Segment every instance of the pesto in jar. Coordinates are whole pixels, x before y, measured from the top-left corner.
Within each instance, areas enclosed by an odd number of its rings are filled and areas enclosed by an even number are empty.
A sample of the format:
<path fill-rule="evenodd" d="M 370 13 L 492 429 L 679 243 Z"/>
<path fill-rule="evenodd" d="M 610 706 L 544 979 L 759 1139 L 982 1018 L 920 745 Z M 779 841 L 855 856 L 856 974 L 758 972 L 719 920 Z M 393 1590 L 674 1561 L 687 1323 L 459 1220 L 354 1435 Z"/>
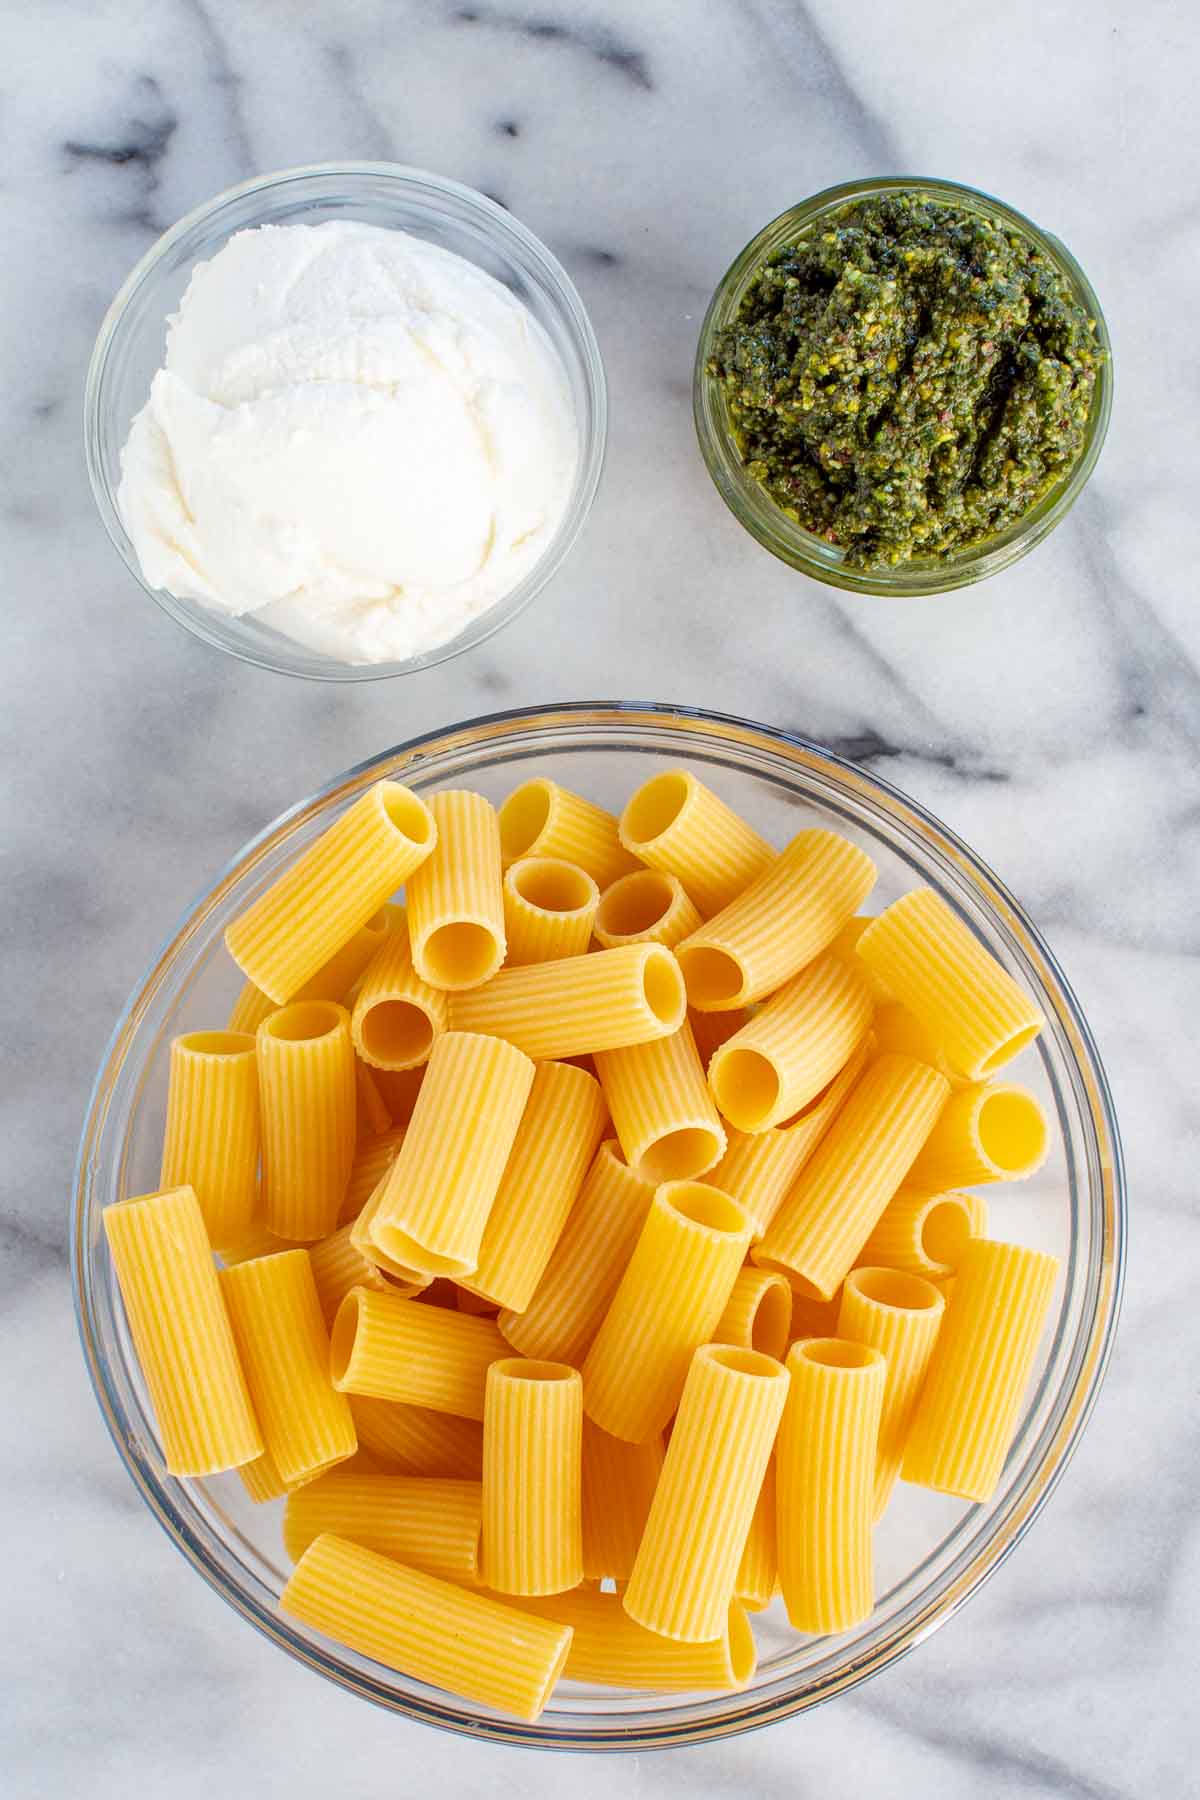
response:
<path fill-rule="evenodd" d="M 1092 321 L 1065 277 L 1030 240 L 1001 218 L 903 192 L 853 201 L 814 222 L 768 258 L 749 285 L 733 323 L 718 334 L 707 371 L 724 389 L 737 450 L 748 472 L 796 523 L 843 549 L 847 565 L 862 569 L 947 557 L 993 535 L 1020 518 L 1066 476 L 1082 451 L 1101 351 Z"/>

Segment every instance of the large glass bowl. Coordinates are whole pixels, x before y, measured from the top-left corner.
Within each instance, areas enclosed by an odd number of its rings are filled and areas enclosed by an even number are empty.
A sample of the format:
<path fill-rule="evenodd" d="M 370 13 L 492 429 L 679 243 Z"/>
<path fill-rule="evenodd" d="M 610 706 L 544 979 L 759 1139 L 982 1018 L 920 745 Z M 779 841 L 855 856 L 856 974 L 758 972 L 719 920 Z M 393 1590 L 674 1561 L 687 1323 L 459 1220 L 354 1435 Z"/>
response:
<path fill-rule="evenodd" d="M 1081 1010 L 1049 951 L 1005 887 L 951 832 L 887 784 L 800 738 L 723 716 L 648 705 L 581 704 L 502 714 L 421 738 L 348 772 L 277 820 L 239 854 L 188 912 L 128 1001 L 100 1069 L 80 1149 L 73 1219 L 73 1263 L 81 1339 L 98 1400 L 121 1456 L 147 1504 L 193 1566 L 246 1618 L 286 1651 L 344 1687 L 400 1713 L 473 1736 L 525 1745 L 631 1750 L 717 1738 L 800 1712 L 878 1672 L 943 1624 L 998 1566 L 1036 1516 L 1066 1465 L 1094 1401 L 1113 1335 L 1122 1277 L 1124 1197 L 1117 1129 L 1102 1068 Z M 427 793 L 444 785 L 475 787 L 496 801 L 531 775 L 549 775 L 613 808 L 651 773 L 673 765 L 691 767 L 777 843 L 811 822 L 832 825 L 866 847 L 880 866 L 873 906 L 920 882 L 936 888 L 1042 1005 L 1048 1028 L 1013 1067 L 1039 1094 L 1052 1121 L 1053 1153 L 1035 1180 L 989 1191 L 992 1233 L 1050 1250 L 1063 1260 L 1054 1313 L 999 1490 L 988 1504 L 970 1505 L 904 1486 L 878 1533 L 878 1603 L 871 1621 L 841 1637 L 801 1638 L 774 1609 L 756 1619 L 761 1664 L 752 1687 L 736 1695 L 658 1696 L 564 1684 L 537 1725 L 524 1725 L 397 1675 L 279 1616 L 275 1604 L 286 1575 L 277 1507 L 252 1507 L 235 1474 L 201 1482 L 168 1476 L 100 1228 L 104 1204 L 157 1186 L 169 1038 L 178 1032 L 223 1022 L 240 980 L 222 945 L 222 929 L 373 781 L 388 775 Z"/>
<path fill-rule="evenodd" d="M 794 206 L 766 225 L 742 250 L 719 282 L 701 327 L 693 375 L 693 411 L 701 453 L 718 492 L 740 524 L 776 557 L 821 582 L 854 592 L 897 597 L 914 597 L 943 593 L 975 583 L 1010 566 L 1045 539 L 1069 512 L 1091 475 L 1103 446 L 1111 413 L 1113 389 L 1112 349 L 1099 300 L 1083 269 L 1063 243 L 1014 208 L 979 190 L 946 180 L 901 176 L 858 180 L 831 187 Z M 855 201 L 906 192 L 981 214 L 1026 237 L 1061 275 L 1083 309 L 1095 321 L 1096 341 L 1106 354 L 1097 376 L 1083 447 L 1076 462 L 1039 502 L 1002 530 L 941 558 L 916 558 L 894 566 L 848 567 L 843 551 L 795 522 L 748 472 L 735 445 L 724 388 L 707 370 L 719 332 L 735 321 L 745 294 L 767 259 L 815 221 Z"/>
<path fill-rule="evenodd" d="M 478 191 L 438 175 L 395 164 L 328 163 L 265 175 L 230 189 L 190 212 L 155 243 L 127 277 L 101 325 L 89 366 L 84 403 L 84 445 L 93 494 L 107 533 L 141 588 L 192 634 L 246 661 L 292 675 L 339 681 L 369 680 L 426 669 L 483 642 L 518 615 L 548 582 L 577 540 L 594 499 L 603 466 L 607 432 L 606 384 L 598 344 L 584 305 L 567 273 L 545 245 L 503 207 Z M 349 664 L 308 648 L 251 615 L 234 618 L 147 584 L 117 505 L 121 452 L 133 418 L 144 406 L 164 353 L 168 316 L 177 310 L 196 262 L 211 259 L 236 232 L 263 225 L 320 224 L 335 219 L 406 231 L 466 258 L 509 288 L 546 334 L 562 365 L 571 400 L 578 452 L 575 477 L 563 517 L 540 557 L 513 588 L 446 642 L 403 661 Z"/>

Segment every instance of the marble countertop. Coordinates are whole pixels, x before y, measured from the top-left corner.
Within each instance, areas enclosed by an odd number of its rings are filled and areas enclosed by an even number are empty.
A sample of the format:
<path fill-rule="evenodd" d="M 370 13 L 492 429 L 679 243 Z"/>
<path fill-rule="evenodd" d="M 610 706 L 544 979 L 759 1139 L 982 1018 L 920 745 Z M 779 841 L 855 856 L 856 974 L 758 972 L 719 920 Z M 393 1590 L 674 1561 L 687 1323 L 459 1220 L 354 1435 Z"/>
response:
<path fill-rule="evenodd" d="M 1184 0 L 1014 0 L 1002 9 L 920 0 L 899 9 L 835 0 L 466 0 L 49 0 L 4 11 L 0 76 L 5 278 L 0 293 L 4 1002 L 0 1227 L 0 1520 L 10 1552 L 0 1650 L 0 1792 L 16 1797 L 123 1796 L 481 1794 L 779 1795 L 1076 1796 L 1104 1800 L 1199 1794 L 1200 1514 L 1196 1019 L 1200 1014 L 1200 620 L 1194 578 L 1199 19 Z M 393 1720 L 322 1683 L 237 1622 L 155 1529 L 114 1454 L 86 1383 L 71 1316 L 64 1222 L 72 1158 L 90 1082 L 117 1008 L 179 911 L 252 832 L 330 774 L 416 732 L 501 706 L 632 694 L 723 709 L 794 729 L 858 757 L 934 809 L 1004 875 L 1063 961 L 1107 1058 L 1128 1149 L 1134 1226 L 1125 1318 L 1107 1386 L 1066 1481 L 1003 1573 L 916 1655 L 840 1702 L 764 1734 L 620 1763 L 492 1751 Z M 210 193 L 257 171 L 346 156 L 409 160 L 487 189 L 548 240 L 581 287 L 608 362 L 613 426 L 603 489 L 580 547 L 548 592 L 511 628 L 467 658 L 402 681 L 339 691 L 244 668 L 193 641 L 142 597 L 104 538 L 87 489 L 78 427 L 85 362 L 108 298 L 157 233 Z M 1116 346 L 1117 404 L 1108 448 L 1087 494 L 1050 543 L 1016 569 L 970 593 L 907 604 L 841 596 L 795 576 L 753 546 L 715 499 L 693 443 L 688 390 L 695 333 L 713 283 L 751 232 L 793 199 L 855 174 L 914 171 L 955 176 L 1001 194 L 1071 242 L 1103 298 Z"/>

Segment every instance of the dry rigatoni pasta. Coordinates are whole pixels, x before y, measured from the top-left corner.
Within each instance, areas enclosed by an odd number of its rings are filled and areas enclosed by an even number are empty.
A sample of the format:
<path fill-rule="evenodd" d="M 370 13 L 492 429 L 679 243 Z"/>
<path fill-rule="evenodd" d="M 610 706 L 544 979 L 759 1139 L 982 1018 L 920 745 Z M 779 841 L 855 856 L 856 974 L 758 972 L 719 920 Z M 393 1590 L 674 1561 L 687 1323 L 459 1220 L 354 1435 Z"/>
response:
<path fill-rule="evenodd" d="M 502 892 L 499 828 L 495 810 L 483 796 L 464 790 L 447 790 L 431 796 L 430 809 L 439 837 L 433 852 L 410 877 L 406 888 L 407 916 L 413 964 L 418 976 L 435 988 L 454 992 L 486 982 L 502 964 L 506 949 Z"/>
<path fill-rule="evenodd" d="M 751 1009 L 732 1009 L 721 1012 L 704 1012 L 689 1007 L 687 1016 L 691 1025 L 698 1052 L 706 1071 L 716 1050 L 746 1024 L 753 1015 Z"/>
<path fill-rule="evenodd" d="M 660 1478 L 623 1602 L 628 1615 L 647 1628 L 681 1641 L 702 1642 L 718 1636 L 727 1617 L 746 1540 L 788 1392 L 789 1376 L 783 1365 L 771 1358 L 736 1346 L 703 1345 L 692 1357 Z"/>
<path fill-rule="evenodd" d="M 559 1593 L 575 1586 L 583 1579 L 581 1496 L 582 1383 L 578 1371 L 564 1364 L 513 1358 L 492 1363 L 487 1373 L 484 1417 L 482 1574 L 487 1587 L 511 1595 Z"/>
<path fill-rule="evenodd" d="M 499 815 L 502 852 L 505 865 L 530 857 L 551 857 L 564 860 L 586 871 L 601 890 L 637 866 L 637 860 L 621 848 L 615 816 L 545 777 L 535 777 L 514 790 L 501 806 Z"/>
<path fill-rule="evenodd" d="M 609 1306 L 644 1225 L 655 1188 L 627 1167 L 615 1140 L 602 1143 L 530 1303 L 522 1313 L 502 1310 L 497 1325 L 509 1343 L 523 1355 L 581 1365 Z"/>
<path fill-rule="evenodd" d="M 872 1028 L 880 1053 L 897 1053 L 909 1055 L 934 1067 L 947 1078 L 952 1088 L 964 1085 L 945 1058 L 936 1042 L 908 1009 L 897 1002 L 888 1000 L 877 1006 L 872 1022 Z M 867 965 L 859 958 L 858 967 L 867 971 Z"/>
<path fill-rule="evenodd" d="M 898 1001 L 912 1013 L 942 1051 L 955 1073 L 975 1082 L 993 1074 L 1037 1036 L 1044 1022 L 1038 1008 L 937 893 L 925 887 L 908 893 L 888 907 L 859 938 L 857 952 Z"/>
<path fill-rule="evenodd" d="M 264 1451 L 262 1455 L 240 1466 L 236 1472 L 251 1502 L 257 1505 L 267 1504 L 283 1497 L 295 1489 L 298 1484 L 289 1483 L 284 1480 L 270 1454 Z"/>
<path fill-rule="evenodd" d="M 307 1252 L 298 1248 L 221 1270 L 219 1280 L 265 1447 L 281 1477 L 288 1484 L 305 1480 L 353 1454 L 358 1444 L 349 1405 L 329 1379 L 330 1345 Z"/>
<path fill-rule="evenodd" d="M 714 1052 L 708 1067 L 708 1084 L 721 1113 L 735 1127 L 749 1133 L 761 1132 L 792 1117 L 820 1096 L 864 1040 L 871 1024 L 872 1002 L 865 980 L 852 967 L 826 954 L 813 962 L 777 991 L 736 1034 Z"/>
<path fill-rule="evenodd" d="M 380 947 L 393 923 L 391 907 L 383 906 L 292 996 L 292 1000 L 329 1000 L 349 1005 L 349 997 L 364 969 Z M 250 980 L 243 985 L 227 1024 L 227 1030 L 254 1033 L 264 1018 L 277 1008 L 277 1004 Z"/>
<path fill-rule="evenodd" d="M 837 1336 L 876 1348 L 885 1357 L 886 1377 L 879 1430 L 872 1515 L 877 1520 L 885 1511 L 898 1475 L 911 1424 L 943 1318 L 945 1303 L 939 1291 L 921 1277 L 890 1269 L 862 1267 L 849 1273 L 842 1290 Z"/>
<path fill-rule="evenodd" d="M 857 954 L 857 946 L 864 932 L 874 921 L 874 916 L 858 914 L 846 921 L 829 945 L 830 953 L 848 962 L 865 976 L 875 1005 L 881 1006 L 888 1002 L 891 997 L 887 987 Z"/>
<path fill-rule="evenodd" d="M 907 1440 L 902 1468 L 903 1479 L 976 1501 L 987 1501 L 999 1482 L 1046 1319 L 1059 1266 L 1054 1256 L 1021 1246 L 984 1239 L 971 1240 L 958 1266 L 953 1291 Z"/>
<path fill-rule="evenodd" d="M 349 1223 L 357 1219 L 393 1162 L 404 1136 L 404 1126 L 393 1126 L 384 1132 L 358 1141 L 339 1216 L 340 1223 Z"/>
<path fill-rule="evenodd" d="M 345 1473 L 336 1469 L 297 1490 L 288 1499 L 283 1518 L 283 1540 L 286 1553 L 294 1563 L 317 1538 L 327 1532 L 452 1581 L 472 1586 L 478 1580 L 481 1525 L 481 1482 L 425 1476 Z"/>
<path fill-rule="evenodd" d="M 285 1005 L 359 931 L 427 858 L 436 844 L 437 830 L 430 811 L 413 791 L 386 780 L 371 787 L 226 930 L 224 942 L 243 973 L 276 1004 Z"/>
<path fill-rule="evenodd" d="M 930 1192 L 1030 1177 L 1041 1166 L 1048 1152 L 1049 1136 L 1046 1118 L 1034 1095 L 1022 1087 L 1004 1083 L 982 1083 L 962 1088 L 951 1096 L 909 1172 L 908 1183 Z"/>
<path fill-rule="evenodd" d="M 949 1091 L 943 1078 L 925 1065 L 897 1056 L 887 1056 L 870 1065 L 806 1165 L 752 1256 L 759 1266 L 781 1268 L 798 1292 L 825 1300 L 832 1297 L 932 1129 Z"/>
<path fill-rule="evenodd" d="M 690 1025 L 686 1017 L 676 1033 L 649 1043 L 595 1053 L 595 1065 L 622 1150 L 629 1166 L 655 1183 L 697 1177 L 717 1164 L 726 1149 L 726 1133 L 706 1083 Z"/>
<path fill-rule="evenodd" d="M 361 976 L 351 1016 L 351 1032 L 357 1054 L 374 1068 L 395 1071 L 417 1067 L 427 1061 L 436 1038 L 448 1027 L 448 1006 L 445 994 L 422 979 L 414 969 L 407 917 L 402 913 Z"/>
<path fill-rule="evenodd" d="M 603 1431 L 585 1416 L 582 1437 L 582 1536 L 584 1580 L 593 1581 L 608 1579 L 623 1583 L 629 1578 L 663 1464 L 664 1450 L 660 1435 L 634 1446 Z"/>
<path fill-rule="evenodd" d="M 309 1247 L 309 1259 L 323 1317 L 330 1329 L 343 1299 L 356 1286 L 371 1288 L 383 1292 L 394 1291 L 389 1279 L 355 1247 L 352 1237 L 352 1225 L 344 1225 L 328 1237 Z"/>
<path fill-rule="evenodd" d="M 355 1154 L 356 1136 L 355 1060 L 346 1009 L 332 1002 L 301 1002 L 279 1009 L 259 1026 L 256 1042 L 260 1097 L 264 1221 L 269 1230 L 289 1241 L 309 1241 L 325 1237 L 336 1227 Z"/>
<path fill-rule="evenodd" d="M 464 1697 L 533 1722 L 543 1709 L 564 1666 L 572 1638 L 569 1629 L 327 1533 L 306 1549 L 281 1594 L 280 1609 L 287 1615 L 387 1667 Z"/>
<path fill-rule="evenodd" d="M 501 972 L 483 987 L 452 997 L 451 1022 L 455 1031 L 484 1033 L 503 1038 L 536 1060 L 557 1060 L 654 1040 L 678 1031 L 686 1015 L 686 998 L 682 976 L 673 954 L 657 944 L 637 944 Z"/>
<path fill-rule="evenodd" d="M 971 1238 L 987 1235 L 987 1204 L 979 1194 L 957 1192 L 931 1193 L 924 1188 L 904 1186 L 893 1196 L 858 1255 L 862 1265 L 891 1267 L 932 1280 L 942 1280 L 953 1275 Z"/>
<path fill-rule="evenodd" d="M 783 1359 L 790 1341 L 793 1298 L 789 1284 L 783 1274 L 747 1265 L 739 1272 L 724 1311 L 712 1333 L 713 1342 L 749 1348 L 776 1359 Z"/>
<path fill-rule="evenodd" d="M 356 1099 L 356 1146 L 368 1142 L 371 1138 L 384 1135 L 392 1129 L 391 1114 L 376 1083 L 373 1071 L 356 1055 L 355 1064 Z"/>
<path fill-rule="evenodd" d="M 620 1596 L 583 1585 L 567 1593 L 540 1599 L 521 1599 L 520 1606 L 539 1617 L 553 1619 L 572 1629 L 572 1639 L 563 1673 L 566 1678 L 595 1685 L 649 1689 L 659 1692 L 734 1691 L 745 1687 L 752 1680 L 758 1661 L 753 1633 L 742 1606 L 736 1602 L 731 1605 L 720 1636 L 703 1643 L 686 1643 L 666 1638 L 637 1624 L 624 1610 Z"/>
<path fill-rule="evenodd" d="M 622 877 L 606 889 L 600 900 L 594 923 L 595 937 L 602 947 L 611 948 L 634 942 L 657 942 L 669 949 L 700 926 L 702 920 L 699 911 L 676 876 L 658 870 L 640 869 Z"/>
<path fill-rule="evenodd" d="M 738 1600 L 750 1612 L 765 1610 L 778 1588 L 777 1518 L 775 1462 L 772 1456 L 765 1471 L 734 1583 L 734 1590 Z"/>
<path fill-rule="evenodd" d="M 480 1423 L 411 1404 L 352 1394 L 348 1396 L 360 1446 L 375 1456 L 384 1468 L 397 1473 L 479 1479 L 482 1465 L 482 1432 Z"/>
<path fill-rule="evenodd" d="M 874 1606 L 873 1507 L 877 1444 L 886 1373 L 884 1357 L 873 1347 L 832 1338 L 802 1340 L 793 1345 L 786 1363 L 792 1380 L 779 1432 L 776 1455 L 779 1579 L 789 1620 L 796 1630 L 818 1634 L 844 1631 L 868 1618 Z"/>
<path fill-rule="evenodd" d="M 584 870 L 557 857 L 524 857 L 508 866 L 503 879 L 503 899 L 507 941 L 507 963 L 511 967 L 556 960 L 587 953 L 601 892 L 592 877 Z"/>
<path fill-rule="evenodd" d="M 779 988 L 824 950 L 873 885 L 876 871 L 870 856 L 846 839 L 822 828 L 801 831 L 745 891 L 676 948 L 687 986 L 689 1004 L 701 1010 L 721 1010 L 748 1005 Z"/>
<path fill-rule="evenodd" d="M 775 859 L 775 850 L 743 819 L 687 770 L 671 770 L 651 778 L 634 793 L 620 817 L 621 842 L 640 862 L 678 878 L 703 917 L 714 915 L 742 893 Z"/>
<path fill-rule="evenodd" d="M 418 1294 L 428 1288 L 434 1278 L 427 1272 L 417 1270 L 388 1255 L 375 1241 L 372 1230 L 374 1220 L 386 1194 L 390 1165 L 350 1225 L 350 1240 L 353 1247 L 366 1261 L 371 1263 L 394 1284 L 407 1294 Z"/>
<path fill-rule="evenodd" d="M 534 1063 L 503 1039 L 447 1031 L 435 1044 L 428 1071 L 401 1147 L 384 1180 L 382 1196 L 370 1222 L 371 1238 L 388 1257 L 427 1275 L 469 1276 L 477 1267 L 484 1229 L 521 1121 L 534 1076 Z"/>
<path fill-rule="evenodd" d="M 604 1430 L 636 1444 L 662 1431 L 677 1406 L 694 1349 L 707 1341 L 723 1312 L 749 1243 L 750 1228 L 744 1211 L 725 1194 L 700 1182 L 663 1183 L 657 1190 L 628 1265 L 584 1363 L 584 1405 L 589 1417 Z"/>
<path fill-rule="evenodd" d="M 751 1220 L 753 1241 L 763 1237 L 800 1172 L 845 1103 L 870 1059 L 870 1039 L 865 1041 L 830 1085 L 796 1116 L 764 1131 L 751 1134 L 728 1128 L 726 1154 L 709 1175 L 712 1184 L 731 1194 L 745 1208 Z"/>
<path fill-rule="evenodd" d="M 184 1187 L 115 1202 L 103 1208 L 104 1231 L 141 1370 L 150 1394 L 167 1469 L 173 1475 L 204 1476 L 248 1464 L 265 1450 L 233 1338 L 199 1204 L 191 1187 Z"/>
<path fill-rule="evenodd" d="M 401 1071 L 374 1070 L 375 1083 L 387 1104 L 394 1127 L 404 1127 L 410 1118 L 425 1075 L 426 1064 L 412 1069 Z"/>
<path fill-rule="evenodd" d="M 546 1062 L 536 1065 L 529 1097 L 484 1230 L 475 1271 L 463 1281 L 480 1299 L 522 1313 L 534 1295 L 599 1146 L 607 1118 L 602 1092 L 595 1078 L 574 1065 Z M 460 1292 L 459 1303 L 471 1297 Z"/>
<path fill-rule="evenodd" d="M 482 1421 L 486 1375 L 491 1363 L 509 1355 L 509 1348 L 492 1321 L 462 1315 L 448 1309 L 420 1304 L 418 1300 L 360 1289 L 353 1289 L 343 1302 L 335 1320 L 331 1343 L 331 1368 L 334 1386 L 344 1393 L 366 1395 Z"/>
<path fill-rule="evenodd" d="M 254 1037 L 232 1032 L 193 1032 L 176 1037 L 171 1042 L 166 1120 L 160 1172 L 160 1190 L 190 1185 L 198 1200 L 209 1240 L 218 1252 L 236 1245 L 247 1237 L 257 1212 L 260 1144 L 258 1075 Z"/>

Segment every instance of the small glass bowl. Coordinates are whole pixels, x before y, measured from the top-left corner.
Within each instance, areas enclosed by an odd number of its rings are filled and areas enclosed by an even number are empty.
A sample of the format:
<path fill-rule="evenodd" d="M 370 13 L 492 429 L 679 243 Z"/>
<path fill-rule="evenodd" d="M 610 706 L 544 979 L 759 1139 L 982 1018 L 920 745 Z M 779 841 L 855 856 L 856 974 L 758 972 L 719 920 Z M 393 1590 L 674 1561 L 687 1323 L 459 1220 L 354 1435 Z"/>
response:
<path fill-rule="evenodd" d="M 723 716 L 655 705 L 595 703 L 500 714 L 416 739 L 350 771 L 284 815 L 241 851 L 170 936 L 123 1010 L 99 1072 L 80 1146 L 72 1227 L 72 1259 L 79 1327 L 91 1379 L 115 1444 L 138 1490 L 184 1556 L 239 1613 L 285 1651 L 347 1689 L 404 1715 L 491 1741 L 572 1749 L 637 1750 L 718 1738 L 796 1714 L 886 1668 L 945 1622 L 999 1565 L 1044 1505 L 1079 1438 L 1107 1363 L 1124 1271 L 1125 1199 L 1119 1140 L 1105 1078 L 1083 1015 L 1054 959 L 1011 895 L 961 840 L 886 783 L 793 735 Z M 872 905 L 882 906 L 915 883 L 932 884 L 1035 998 L 1048 1019 L 1043 1036 L 1014 1063 L 1015 1078 L 1035 1089 L 1051 1122 L 1052 1153 L 1032 1181 L 988 1190 L 992 1234 L 1050 1250 L 1063 1260 L 1052 1314 L 1001 1483 L 990 1502 L 974 1506 L 903 1485 L 876 1535 L 878 1602 L 870 1621 L 838 1637 L 802 1637 L 789 1628 L 778 1603 L 754 1619 L 760 1666 L 751 1687 L 735 1694 L 652 1694 L 563 1683 L 537 1724 L 523 1724 L 385 1669 L 278 1614 L 277 1601 L 287 1573 L 276 1506 L 252 1506 L 235 1474 L 202 1481 L 168 1476 L 105 1245 L 100 1214 L 106 1203 L 157 1187 L 170 1037 L 224 1020 L 241 981 L 222 944 L 222 930 L 375 780 L 391 776 L 426 794 L 443 786 L 477 788 L 496 802 L 530 776 L 551 776 L 613 809 L 653 773 L 680 766 L 692 769 L 776 843 L 812 823 L 832 826 L 869 849 L 880 870 Z"/>
<path fill-rule="evenodd" d="M 701 328 L 693 376 L 694 418 L 701 451 L 714 484 L 736 518 L 765 548 L 792 567 L 827 584 L 855 592 L 901 597 L 939 594 L 969 585 L 1010 566 L 1043 540 L 1067 514 L 1089 479 L 1103 446 L 1112 406 L 1113 381 L 1110 339 L 1098 299 L 1082 269 L 1061 241 L 1006 204 L 979 190 L 949 181 L 908 176 L 851 181 L 825 190 L 776 217 L 746 245 L 718 284 Z M 745 294 L 766 258 L 818 218 L 851 202 L 900 192 L 962 207 L 999 219 L 1029 238 L 1070 283 L 1081 305 L 1096 322 L 1096 341 L 1107 352 L 1098 372 L 1084 446 L 1069 474 L 1034 507 L 1001 532 L 944 559 L 915 559 L 892 568 L 847 568 L 842 550 L 796 524 L 745 469 L 734 443 L 724 389 L 706 370 L 718 333 L 735 320 Z"/>
<path fill-rule="evenodd" d="M 192 634 L 244 660 L 279 672 L 331 681 L 372 680 L 429 668 L 480 644 L 516 617 L 553 576 L 579 535 L 597 491 L 607 442 L 607 398 L 603 365 L 593 328 L 573 282 L 546 246 L 499 204 L 463 184 L 414 168 L 389 164 L 328 163 L 283 171 L 237 185 L 192 211 L 159 239 L 128 276 L 101 324 L 89 367 L 84 402 L 85 451 L 93 492 L 105 529 L 133 576 L 153 599 Z M 168 316 L 177 310 L 195 264 L 212 258 L 235 232 L 266 224 L 318 224 L 345 219 L 406 231 L 462 256 L 492 275 L 521 300 L 548 335 L 563 366 L 571 398 L 578 448 L 577 468 L 566 511 L 544 554 L 513 589 L 448 641 L 410 659 L 366 664 L 346 663 L 307 648 L 251 616 L 231 618 L 147 583 L 115 502 L 120 482 L 120 452 L 164 355 Z"/>

